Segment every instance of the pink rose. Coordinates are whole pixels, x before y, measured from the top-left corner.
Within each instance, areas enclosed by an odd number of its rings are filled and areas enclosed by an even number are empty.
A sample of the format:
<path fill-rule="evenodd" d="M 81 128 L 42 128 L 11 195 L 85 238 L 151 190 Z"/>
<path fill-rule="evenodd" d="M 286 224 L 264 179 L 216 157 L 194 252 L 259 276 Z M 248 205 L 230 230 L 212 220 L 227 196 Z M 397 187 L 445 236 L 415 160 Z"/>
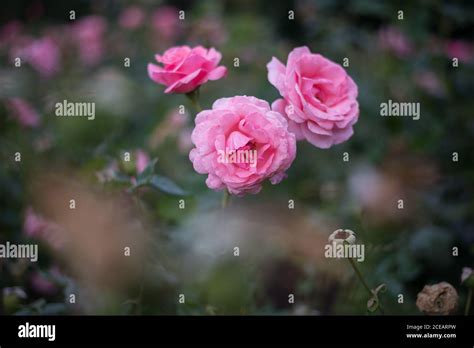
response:
<path fill-rule="evenodd" d="M 180 46 L 168 49 L 162 56 L 158 55 L 155 56 L 156 60 L 164 65 L 162 67 L 152 64 L 148 64 L 148 73 L 151 79 L 156 82 L 168 86 L 164 93 L 187 93 L 192 91 L 209 80 L 217 80 L 226 75 L 227 69 L 223 66 L 218 66 L 221 59 L 221 54 L 213 48 L 206 49 L 201 46 L 191 48 L 187 46 Z"/>
<path fill-rule="evenodd" d="M 238 96 L 230 98 L 223 98 L 215 101 L 211 110 L 204 110 L 197 115 L 195 121 L 196 125 L 191 136 L 191 140 L 196 147 L 192 149 L 189 156 L 196 171 L 201 174 L 209 174 L 206 183 L 209 188 L 219 190 L 226 188 L 231 194 L 242 195 L 246 193 L 257 193 L 261 190 L 262 182 L 268 178 L 273 184 L 277 184 L 286 176 L 285 172 L 290 166 L 296 156 L 296 143 L 295 136 L 287 130 L 287 123 L 284 117 L 280 114 L 271 110 L 267 102 L 253 97 Z"/>
<path fill-rule="evenodd" d="M 357 100 L 358 90 L 356 85 L 341 66 L 318 54 L 314 54 L 306 47 L 300 47 L 295 49 L 289 54 L 286 68 L 275 56 L 267 65 L 269 82 L 278 89 L 283 99 L 276 100 L 272 105 L 272 109 L 286 115 L 289 121 L 289 130 L 295 134 L 298 140 L 305 139 L 318 148 L 327 148 L 345 141 L 353 135 L 353 125 L 357 122 L 359 114 L 359 108 Z"/>

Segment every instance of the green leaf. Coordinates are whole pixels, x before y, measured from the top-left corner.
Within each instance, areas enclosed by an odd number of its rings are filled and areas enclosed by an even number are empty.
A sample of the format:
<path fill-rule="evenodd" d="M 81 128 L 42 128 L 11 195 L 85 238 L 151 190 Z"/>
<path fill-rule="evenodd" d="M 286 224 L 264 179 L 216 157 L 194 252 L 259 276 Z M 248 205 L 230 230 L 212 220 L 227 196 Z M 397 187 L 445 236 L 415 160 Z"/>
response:
<path fill-rule="evenodd" d="M 182 196 L 187 194 L 186 193 L 181 187 L 180 187 L 170 179 L 166 177 L 158 175 L 153 175 L 149 181 L 149 185 L 164 192 L 174 195 Z"/>

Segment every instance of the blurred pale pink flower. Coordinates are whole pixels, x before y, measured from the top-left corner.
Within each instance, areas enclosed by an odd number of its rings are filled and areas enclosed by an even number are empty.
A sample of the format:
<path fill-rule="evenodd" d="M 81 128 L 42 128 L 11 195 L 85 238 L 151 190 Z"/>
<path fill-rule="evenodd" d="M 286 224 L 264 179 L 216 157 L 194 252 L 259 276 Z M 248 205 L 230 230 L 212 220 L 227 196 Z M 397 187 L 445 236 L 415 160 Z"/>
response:
<path fill-rule="evenodd" d="M 229 98 L 222 98 L 215 101 L 211 110 L 204 110 L 197 115 L 195 121 L 196 125 L 192 133 L 192 141 L 196 147 L 189 154 L 195 170 L 200 174 L 209 174 L 206 183 L 209 188 L 216 190 L 227 189 L 231 194 L 242 195 L 249 193 L 257 193 L 261 190 L 263 181 L 269 179 L 272 184 L 277 184 L 286 177 L 285 172 L 291 165 L 296 155 L 296 143 L 295 136 L 287 130 L 287 122 L 283 116 L 277 112 L 272 111 L 269 104 L 265 101 L 254 97 L 242 96 L 237 96 Z"/>
<path fill-rule="evenodd" d="M 137 174 L 140 174 L 147 166 L 150 160 L 150 159 L 147 153 L 140 149 L 138 150 L 137 150 L 135 154 L 136 158 L 136 170 Z"/>
<path fill-rule="evenodd" d="M 473 45 L 469 42 L 461 40 L 453 40 L 448 42 L 445 46 L 445 51 L 448 57 L 453 58 L 458 58 L 462 62 L 469 63 L 467 62 L 472 62 L 474 55 L 474 50 Z"/>
<path fill-rule="evenodd" d="M 392 52 L 401 58 L 407 57 L 413 53 L 413 45 L 402 31 L 395 27 L 390 26 L 380 29 L 378 36 L 379 44 L 381 48 Z"/>
<path fill-rule="evenodd" d="M 445 91 L 444 87 L 441 83 L 436 74 L 432 71 L 421 71 L 423 72 L 416 73 L 414 78 L 416 84 L 428 93 L 437 97 L 441 97 L 445 95 Z"/>
<path fill-rule="evenodd" d="M 193 144 L 191 140 L 192 129 L 190 128 L 186 128 L 179 132 L 178 137 L 178 148 L 181 153 L 189 153 L 189 151 L 193 148 Z"/>
<path fill-rule="evenodd" d="M 174 109 L 172 112 L 167 115 L 166 119 L 170 126 L 176 129 L 178 129 L 182 127 L 186 124 L 187 120 L 188 116 L 189 117 L 187 113 L 181 114 L 178 109 Z"/>
<path fill-rule="evenodd" d="M 167 139 L 174 136 L 178 135 L 182 129 L 186 124 L 189 117 L 188 112 L 180 113 L 180 110 L 178 108 L 174 108 L 166 114 L 165 118 L 156 126 L 149 140 L 149 145 L 151 148 L 155 148 L 161 145 Z"/>
<path fill-rule="evenodd" d="M 120 15 L 119 20 L 119 24 L 122 28 L 131 30 L 136 29 L 142 25 L 144 21 L 145 17 L 145 13 L 144 13 L 143 9 L 136 5 L 132 5 L 124 9 Z"/>
<path fill-rule="evenodd" d="M 72 35 L 78 46 L 79 50 L 79 57 L 84 64 L 89 66 L 97 64 L 102 58 L 105 52 L 104 43 L 104 35 L 107 25 L 106 21 L 103 17 L 96 15 L 92 15 L 80 20 L 72 26 Z"/>
<path fill-rule="evenodd" d="M 223 66 L 218 66 L 222 57 L 221 53 L 213 48 L 207 49 L 201 46 L 197 46 L 193 48 L 186 46 L 178 46 L 166 50 L 163 55 L 155 55 L 156 60 L 163 65 L 159 66 L 152 64 L 148 64 L 148 73 L 150 78 L 157 83 L 167 86 L 165 93 L 188 93 L 192 91 L 209 80 L 217 80 L 223 77 L 227 74 L 227 69 Z"/>
<path fill-rule="evenodd" d="M 19 52 L 20 57 L 25 59 L 28 63 L 44 77 L 50 77 L 57 73 L 60 66 L 61 54 L 60 49 L 56 42 L 50 37 L 44 37 L 33 41 L 25 47 L 22 48 Z"/>
<path fill-rule="evenodd" d="M 26 211 L 23 226 L 23 230 L 26 236 L 35 239 L 45 241 L 50 246 L 54 249 L 59 250 L 63 245 L 63 234 L 61 228 L 56 224 L 52 222 L 47 220 L 43 217 L 35 212 L 31 207 L 28 207 Z"/>
<path fill-rule="evenodd" d="M 180 30 L 180 26 L 178 14 L 178 10 L 174 7 L 170 6 L 162 6 L 153 12 L 152 17 L 152 27 L 159 37 L 167 41 L 171 41 L 178 36 Z"/>
<path fill-rule="evenodd" d="M 38 215 L 34 213 L 31 207 L 28 207 L 26 211 L 23 229 L 24 229 L 25 234 L 29 237 L 37 238 L 40 236 L 43 229 L 46 223 L 44 219 Z"/>
<path fill-rule="evenodd" d="M 298 140 L 305 139 L 316 147 L 327 148 L 348 140 L 353 134 L 353 125 L 358 121 L 359 113 L 359 107 L 357 99 L 358 93 L 357 85 L 342 67 L 319 54 L 311 53 L 308 47 L 304 46 L 295 48 L 288 56 L 286 67 L 275 57 L 267 64 L 268 72 L 268 78 L 271 84 L 277 88 L 282 98 L 273 102 L 272 109 L 284 115 L 289 120 L 289 131 L 294 133 Z"/>
<path fill-rule="evenodd" d="M 10 98 L 6 100 L 6 105 L 7 109 L 12 116 L 17 122 L 24 127 L 32 127 L 34 128 L 40 125 L 40 118 L 37 112 L 24 100 L 15 96 L 14 98 Z"/>

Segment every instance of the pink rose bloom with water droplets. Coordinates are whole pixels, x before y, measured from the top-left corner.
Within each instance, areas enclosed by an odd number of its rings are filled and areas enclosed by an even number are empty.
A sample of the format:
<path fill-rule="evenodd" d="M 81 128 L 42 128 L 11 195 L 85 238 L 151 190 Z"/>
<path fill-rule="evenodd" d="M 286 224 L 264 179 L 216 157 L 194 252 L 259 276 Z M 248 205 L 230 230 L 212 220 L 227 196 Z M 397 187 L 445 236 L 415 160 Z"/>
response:
<path fill-rule="evenodd" d="M 353 135 L 353 125 L 357 122 L 359 114 L 359 106 L 357 101 L 358 87 L 342 67 L 319 54 L 311 53 L 307 46 L 296 48 L 289 54 L 286 66 L 274 57 L 267 65 L 268 71 L 268 78 L 271 84 L 275 86 L 283 98 L 275 101 L 272 105 L 272 109 L 281 113 L 288 118 L 289 130 L 295 134 L 298 140 L 305 139 L 316 147 L 327 148 L 347 140 Z"/>
<path fill-rule="evenodd" d="M 196 116 L 194 129 L 191 138 L 195 146 L 190 153 L 190 158 L 196 171 L 201 174 L 209 174 L 206 183 L 209 188 L 216 190 L 227 189 L 231 194 L 242 195 L 249 193 L 257 193 L 261 190 L 263 181 L 268 179 L 275 185 L 286 177 L 285 171 L 291 166 L 296 154 L 296 140 L 294 135 L 287 130 L 287 122 L 282 115 L 272 110 L 267 102 L 254 97 L 239 96 L 224 98 L 215 101 L 211 110 L 204 110 Z M 231 154 L 240 154 L 233 158 Z"/>
<path fill-rule="evenodd" d="M 218 66 L 222 57 L 221 53 L 213 48 L 207 49 L 201 46 L 191 48 L 187 46 L 181 46 L 168 49 L 163 55 L 156 55 L 155 58 L 162 66 L 152 64 L 148 64 L 148 74 L 152 80 L 167 87 L 164 93 L 188 93 L 192 91 L 209 80 L 218 80 L 226 75 L 227 69 L 223 66 Z"/>

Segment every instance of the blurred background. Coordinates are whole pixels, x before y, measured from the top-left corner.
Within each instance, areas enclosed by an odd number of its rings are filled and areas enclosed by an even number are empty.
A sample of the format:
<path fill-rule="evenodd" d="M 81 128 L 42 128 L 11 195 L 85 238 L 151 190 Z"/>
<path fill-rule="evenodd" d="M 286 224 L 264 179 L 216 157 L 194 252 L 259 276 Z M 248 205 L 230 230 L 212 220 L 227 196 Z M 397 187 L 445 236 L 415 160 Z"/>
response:
<path fill-rule="evenodd" d="M 0 312 L 7 314 L 296 314 L 308 315 L 366 314 L 368 296 L 347 261 L 323 257 L 328 236 L 338 228 L 352 229 L 366 249 L 360 268 L 371 288 L 385 282 L 388 290 L 379 296 L 386 314 L 420 314 L 414 302 L 424 285 L 447 281 L 457 289 L 461 308 L 466 301 L 467 288 L 460 284 L 462 267 L 474 267 L 474 158 L 472 153 L 474 92 L 474 4 L 470 1 L 263 1 L 245 0 L 213 1 L 16 1 L 3 1 L 0 17 L 0 243 L 39 243 L 39 262 L 0 258 Z M 201 105 L 208 109 L 217 98 L 246 94 L 272 102 L 280 95 L 267 80 L 266 65 L 274 55 L 284 63 L 291 49 L 304 45 L 340 64 L 349 57 L 347 70 L 359 87 L 360 116 L 352 139 L 325 151 L 304 142 L 298 143 L 298 153 L 285 181 L 275 186 L 267 184 L 259 195 L 234 198 L 225 210 L 220 209 L 221 193 L 209 190 L 188 159 L 195 110 L 184 95 L 168 95 L 147 77 L 147 64 L 154 61 L 154 55 L 178 44 L 211 46 L 220 51 L 229 76 L 201 87 Z M 96 119 L 56 117 L 54 105 L 61 101 L 96 102 Z M 390 100 L 421 103 L 421 118 L 380 116 L 380 103 Z M 137 185 L 146 167 L 156 178 L 143 188 Z M 70 199 L 75 199 L 75 210 L 70 210 Z M 398 303 L 398 294 L 404 294 L 404 303 Z M 294 294 L 295 303 L 289 303 L 289 294 Z M 184 11 L 184 20 L 179 20 L 179 11 Z M 397 209 L 400 198 L 404 209 Z"/>

